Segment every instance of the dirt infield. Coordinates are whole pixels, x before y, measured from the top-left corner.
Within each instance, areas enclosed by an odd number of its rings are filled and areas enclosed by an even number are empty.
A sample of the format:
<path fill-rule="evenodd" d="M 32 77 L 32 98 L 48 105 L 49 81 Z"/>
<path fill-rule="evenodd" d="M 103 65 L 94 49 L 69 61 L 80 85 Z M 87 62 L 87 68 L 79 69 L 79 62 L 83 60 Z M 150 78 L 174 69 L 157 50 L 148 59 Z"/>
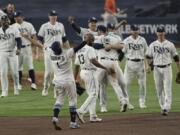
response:
<path fill-rule="evenodd" d="M 152 113 L 154 114 L 149 114 L 123 115 L 107 116 L 103 116 L 103 122 L 101 123 L 92 123 L 88 122 L 82 125 L 81 123 L 81 129 L 75 129 L 73 130 L 68 128 L 69 122 L 69 118 L 62 118 L 61 121 L 61 127 L 64 129 L 60 131 L 55 131 L 51 123 L 51 118 L 49 117 L 0 117 L 0 135 L 180 135 L 180 113 L 171 113 L 167 116 L 161 116 L 161 115 L 157 113 Z M 88 121 L 88 116 L 87 119 Z"/>

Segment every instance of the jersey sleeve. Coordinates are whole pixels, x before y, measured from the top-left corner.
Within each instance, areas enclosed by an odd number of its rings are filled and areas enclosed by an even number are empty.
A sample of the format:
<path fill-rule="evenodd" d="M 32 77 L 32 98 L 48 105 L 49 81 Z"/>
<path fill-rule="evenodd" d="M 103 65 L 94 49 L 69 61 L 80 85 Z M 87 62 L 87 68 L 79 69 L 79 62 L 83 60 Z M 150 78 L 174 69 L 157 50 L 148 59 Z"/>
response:
<path fill-rule="evenodd" d="M 78 57 L 78 54 L 76 54 L 75 59 L 75 63 L 74 61 L 75 65 L 80 65 Z"/>
<path fill-rule="evenodd" d="M 146 41 L 145 38 L 143 43 L 144 45 L 144 53 L 146 53 L 148 46 Z"/>
<path fill-rule="evenodd" d="M 126 38 L 123 42 L 124 45 L 122 51 L 124 53 L 128 52 L 127 51 L 127 42 Z"/>
<path fill-rule="evenodd" d="M 30 33 L 31 35 L 35 35 L 36 33 L 36 31 L 33 25 L 31 23 L 30 25 Z"/>
<path fill-rule="evenodd" d="M 45 33 L 44 29 L 44 25 L 43 24 L 40 28 L 38 35 L 39 36 L 44 37 Z"/>
<path fill-rule="evenodd" d="M 96 58 L 96 53 L 94 48 L 90 47 L 88 51 L 88 57 L 89 59 L 93 59 Z"/>
<path fill-rule="evenodd" d="M 171 49 L 171 54 L 173 58 L 175 56 L 178 55 L 177 51 L 174 44 L 172 42 Z"/>
<path fill-rule="evenodd" d="M 85 34 L 89 33 L 88 32 L 88 29 L 80 27 L 81 32 L 80 32 L 79 36 L 83 38 Z"/>
<path fill-rule="evenodd" d="M 75 53 L 74 54 L 74 50 L 75 49 L 71 48 L 67 50 L 67 56 L 68 58 L 72 58 L 73 57 Z"/>
<path fill-rule="evenodd" d="M 21 38 L 21 35 L 19 30 L 17 29 L 19 28 L 14 28 L 14 33 L 15 31 L 14 35 L 15 33 L 15 38 Z"/>
<path fill-rule="evenodd" d="M 151 45 L 147 48 L 146 52 L 146 56 L 148 56 L 152 58 L 153 56 L 153 44 L 149 44 Z"/>
<path fill-rule="evenodd" d="M 65 37 L 66 37 L 65 29 L 63 23 L 62 25 L 62 38 Z"/>

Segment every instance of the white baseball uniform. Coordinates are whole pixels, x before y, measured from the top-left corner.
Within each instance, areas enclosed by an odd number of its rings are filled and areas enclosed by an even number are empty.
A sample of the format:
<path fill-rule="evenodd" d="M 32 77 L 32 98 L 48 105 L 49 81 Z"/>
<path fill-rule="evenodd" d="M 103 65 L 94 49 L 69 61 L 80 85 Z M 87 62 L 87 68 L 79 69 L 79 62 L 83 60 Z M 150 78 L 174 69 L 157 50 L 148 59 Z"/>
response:
<path fill-rule="evenodd" d="M 49 22 L 48 22 L 44 24 L 43 24 L 40 29 L 38 35 L 39 36 L 43 37 L 44 41 L 44 60 L 45 66 L 44 83 L 44 87 L 43 92 L 45 92 L 47 96 L 48 92 L 48 91 L 50 80 L 50 76 L 52 72 L 52 63 L 50 57 L 50 52 L 51 48 L 50 50 L 51 44 L 55 41 L 59 41 L 62 46 L 62 38 L 66 36 L 64 28 L 64 25 L 62 23 L 58 22 L 55 23 L 55 25 L 53 25 Z"/>
<path fill-rule="evenodd" d="M 90 33 L 94 35 L 92 36 L 97 36 L 97 32 L 96 31 L 92 31 L 92 30 L 88 28 L 84 28 L 80 27 L 81 32 L 80 32 L 79 36 L 83 39 L 84 39 L 84 35 L 88 33 Z"/>
<path fill-rule="evenodd" d="M 89 110 L 90 115 L 90 119 L 94 117 L 97 117 L 96 112 L 96 100 L 98 95 L 97 86 L 98 86 L 97 82 L 98 82 L 96 78 L 96 67 L 89 61 L 92 59 L 96 58 L 96 54 L 94 48 L 93 48 L 90 46 L 86 45 L 76 53 L 76 57 L 75 62 L 76 65 L 80 65 L 81 71 L 80 70 L 80 75 L 81 79 L 83 79 L 88 96 L 84 103 L 83 103 L 79 109 L 78 109 L 80 113 L 84 114 Z"/>
<path fill-rule="evenodd" d="M 108 77 L 107 78 L 107 79 L 110 83 L 115 91 L 116 94 L 120 103 L 121 103 L 123 107 L 126 103 L 125 94 L 127 97 L 127 93 L 125 91 L 125 84 L 122 70 L 120 69 L 118 61 L 118 54 L 117 50 L 113 49 L 109 50 L 111 51 L 107 51 L 104 49 L 100 49 L 98 52 L 98 59 L 101 64 L 109 68 L 114 68 L 116 73 L 116 77 L 115 78 L 110 75 L 107 74 L 105 70 L 101 69 L 98 69 L 97 74 L 97 76 L 99 83 L 103 83 L 104 78 Z M 95 42 L 102 41 L 103 44 L 106 45 L 106 43 L 112 44 L 113 45 L 121 42 L 121 41 L 120 37 L 112 33 L 110 33 L 106 36 L 101 35 L 98 40 L 95 40 Z M 101 106 L 106 106 L 106 97 L 104 92 L 104 89 L 100 87 L 100 102 Z M 123 88 L 124 89 L 123 92 L 122 91 Z M 121 86 L 122 88 L 121 90 Z"/>
<path fill-rule="evenodd" d="M 147 51 L 146 55 L 152 58 L 153 58 L 154 70 L 154 77 L 157 94 L 159 101 L 160 106 L 162 110 L 167 109 L 165 110 L 169 110 L 171 109 L 172 97 L 172 66 L 171 68 L 172 58 L 177 55 L 179 55 L 178 54 L 175 47 L 173 43 L 167 40 L 161 42 L 157 40 L 153 42 L 152 42 L 149 47 Z"/>
<path fill-rule="evenodd" d="M 131 82 L 135 76 L 138 80 L 139 88 L 139 104 L 141 108 L 145 108 L 146 94 L 146 75 L 144 59 L 145 59 L 145 55 L 147 48 L 147 43 L 145 39 L 143 37 L 138 35 L 139 36 L 135 39 L 131 36 L 127 37 L 124 41 L 124 46 L 122 51 L 125 53 L 125 56 L 127 60 L 126 62 L 125 69 L 124 73 L 126 82 L 126 89 L 128 93 L 128 94 L 130 98 L 130 88 Z"/>
<path fill-rule="evenodd" d="M 18 70 L 18 58 L 16 54 L 16 43 L 15 38 L 19 38 L 20 37 L 20 33 L 19 33 L 18 29 L 12 26 L 9 26 L 9 28 L 7 28 L 5 32 L 3 30 L 1 26 L 0 31 L 0 63 L 1 77 L 2 95 L 3 96 L 7 96 L 8 94 L 8 66 L 9 64 L 12 71 L 12 74 L 14 82 L 14 94 L 17 95 L 19 94 L 18 89 L 18 84 L 19 79 Z"/>
<path fill-rule="evenodd" d="M 31 42 L 23 37 L 21 39 L 22 41 L 21 52 L 19 56 L 19 71 L 22 71 L 23 69 L 23 63 L 27 63 L 28 69 L 31 70 L 29 69 L 34 69 L 33 64 L 33 59 L 32 55 Z M 18 28 L 20 32 L 21 33 L 31 35 L 31 36 L 36 34 L 36 32 L 32 24 L 28 22 L 24 21 L 21 24 L 17 23 L 14 24 L 14 26 Z"/>
<path fill-rule="evenodd" d="M 60 106 L 62 106 L 64 102 L 64 96 L 67 95 L 69 100 L 69 106 L 71 106 L 76 107 L 77 103 L 77 98 L 75 82 L 72 67 L 72 62 L 71 58 L 74 56 L 74 52 L 73 48 L 63 51 L 62 54 L 58 55 L 54 55 L 54 53 L 52 52 L 50 53 L 53 67 L 54 75 L 53 84 L 55 84 L 55 88 L 57 95 L 56 103 L 54 104 L 60 104 Z"/>

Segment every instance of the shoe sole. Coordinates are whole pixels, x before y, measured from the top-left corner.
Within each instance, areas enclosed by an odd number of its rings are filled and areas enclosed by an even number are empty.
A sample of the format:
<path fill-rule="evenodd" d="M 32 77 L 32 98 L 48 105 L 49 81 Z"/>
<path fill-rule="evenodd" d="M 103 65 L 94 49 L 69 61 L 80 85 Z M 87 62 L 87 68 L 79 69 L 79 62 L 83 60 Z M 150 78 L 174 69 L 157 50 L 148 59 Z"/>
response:
<path fill-rule="evenodd" d="M 61 130 L 63 129 L 59 126 L 58 126 L 56 122 L 53 122 L 53 123 L 55 130 Z"/>
<path fill-rule="evenodd" d="M 89 121 L 92 123 L 101 123 L 102 121 L 103 120 L 99 121 Z"/>
<path fill-rule="evenodd" d="M 127 105 L 126 103 L 123 107 L 123 110 L 120 112 L 126 112 L 127 110 Z"/>

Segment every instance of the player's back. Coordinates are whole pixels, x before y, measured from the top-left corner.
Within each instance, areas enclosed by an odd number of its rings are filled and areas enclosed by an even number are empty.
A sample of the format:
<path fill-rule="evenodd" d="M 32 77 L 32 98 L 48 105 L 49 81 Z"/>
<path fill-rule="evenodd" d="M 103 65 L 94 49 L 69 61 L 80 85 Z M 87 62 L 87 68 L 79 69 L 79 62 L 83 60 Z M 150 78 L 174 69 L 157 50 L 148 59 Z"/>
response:
<path fill-rule="evenodd" d="M 54 77 L 53 82 L 56 84 L 60 82 L 66 82 L 71 80 L 74 81 L 74 79 L 72 67 L 72 59 L 71 59 L 74 53 L 73 54 L 73 49 L 69 49 L 66 51 L 63 50 L 62 54 L 58 55 L 55 55 L 52 51 L 51 55 L 52 65 L 53 63 Z"/>
<path fill-rule="evenodd" d="M 96 67 L 92 64 L 90 60 L 93 58 L 96 58 L 95 49 L 90 46 L 86 45 L 76 53 L 76 58 L 75 63 L 76 65 L 80 65 L 82 71 L 82 69 L 96 69 Z"/>

